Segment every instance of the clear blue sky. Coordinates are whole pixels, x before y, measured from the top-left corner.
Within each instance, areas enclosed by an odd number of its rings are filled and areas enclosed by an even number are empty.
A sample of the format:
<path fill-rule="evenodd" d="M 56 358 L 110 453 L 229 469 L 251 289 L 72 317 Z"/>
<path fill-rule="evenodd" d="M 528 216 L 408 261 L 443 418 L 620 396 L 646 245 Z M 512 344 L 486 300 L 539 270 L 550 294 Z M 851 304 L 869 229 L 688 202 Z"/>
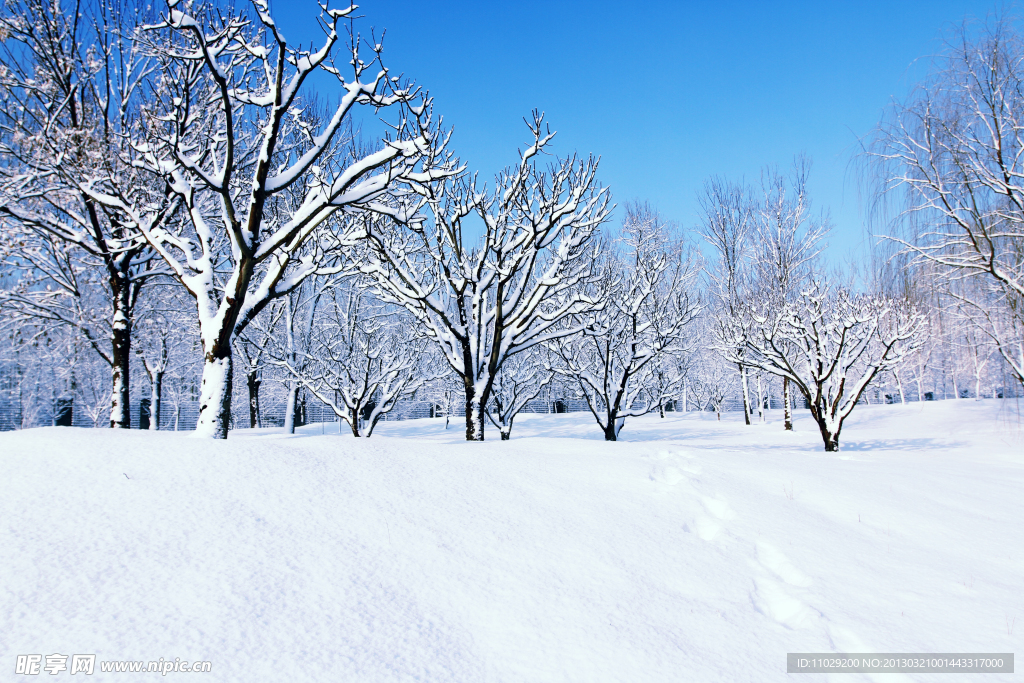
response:
<path fill-rule="evenodd" d="M 761 167 L 773 163 L 787 169 L 795 154 L 805 151 L 814 161 L 810 187 L 815 207 L 830 209 L 836 228 L 831 240 L 833 258 L 841 258 L 863 246 L 864 202 L 851 161 L 858 150 L 858 139 L 872 131 L 891 97 L 903 98 L 927 70 L 928 57 L 939 51 L 951 28 L 969 17 L 984 19 L 996 7 L 991 1 L 707 2 L 430 2 L 407 0 L 369 0 L 360 4 L 360 30 L 387 28 L 384 58 L 392 72 L 403 72 L 431 91 L 436 109 L 455 130 L 454 150 L 485 179 L 515 159 L 515 151 L 527 138 L 522 118 L 534 107 L 543 110 L 558 135 L 553 150 L 557 155 L 594 153 L 602 158 L 599 176 L 620 205 L 631 199 L 647 199 L 666 216 L 688 228 L 697 222 L 696 196 L 706 178 L 715 174 L 757 181 Z M 318 12 L 314 2 L 271 0 L 279 22 L 300 37 L 310 37 L 308 18 Z"/>

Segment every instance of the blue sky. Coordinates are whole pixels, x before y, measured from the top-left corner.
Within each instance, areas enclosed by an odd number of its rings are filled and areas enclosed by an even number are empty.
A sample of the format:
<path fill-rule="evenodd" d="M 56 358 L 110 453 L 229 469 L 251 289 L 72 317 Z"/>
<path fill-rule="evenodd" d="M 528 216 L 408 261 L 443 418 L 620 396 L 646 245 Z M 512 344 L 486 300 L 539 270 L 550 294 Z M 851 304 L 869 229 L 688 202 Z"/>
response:
<path fill-rule="evenodd" d="M 985 19 L 995 7 L 994 3 L 961 1 L 817 2 L 429 2 L 370 0 L 360 5 L 360 30 L 387 28 L 384 58 L 393 72 L 403 72 L 431 91 L 436 109 L 455 130 L 454 150 L 485 179 L 512 161 L 527 135 L 522 119 L 534 108 L 542 109 L 558 135 L 553 151 L 560 156 L 575 152 L 602 156 L 599 176 L 620 206 L 630 199 L 648 200 L 667 217 L 690 229 L 698 220 L 696 197 L 706 179 L 714 174 L 757 181 L 762 166 L 773 164 L 788 168 L 795 154 L 804 152 L 814 160 L 810 188 L 815 207 L 829 209 L 836 227 L 831 239 L 833 259 L 855 254 L 865 244 L 864 204 L 854 160 L 860 138 L 871 132 L 892 97 L 903 98 L 928 69 L 928 57 L 939 52 L 950 30 L 968 17 Z M 318 9 L 313 2 L 272 0 L 274 13 L 296 38 L 305 36 Z"/>

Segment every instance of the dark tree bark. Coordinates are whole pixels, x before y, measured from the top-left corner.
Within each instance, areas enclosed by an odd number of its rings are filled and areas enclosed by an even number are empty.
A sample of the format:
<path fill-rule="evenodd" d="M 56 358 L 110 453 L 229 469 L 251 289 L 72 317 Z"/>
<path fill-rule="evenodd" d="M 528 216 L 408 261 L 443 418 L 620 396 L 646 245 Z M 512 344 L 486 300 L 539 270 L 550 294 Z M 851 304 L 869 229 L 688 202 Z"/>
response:
<path fill-rule="evenodd" d="M 250 428 L 254 429 L 260 426 L 260 411 L 259 394 L 262 381 L 258 370 L 252 370 L 247 373 L 246 379 L 249 397 L 249 408 Z"/>
<path fill-rule="evenodd" d="M 151 419 L 150 430 L 159 430 L 162 408 L 162 387 L 164 371 L 157 371 L 154 375 L 152 382 L 151 411 Z"/>
<path fill-rule="evenodd" d="M 112 325 L 112 354 L 111 358 L 113 391 L 112 396 L 113 404 L 111 414 L 110 427 L 127 429 L 131 427 L 129 382 L 130 378 L 131 328 L 132 317 L 130 287 L 122 281 L 120 274 L 115 272 L 110 279 L 110 284 L 114 294 L 114 311 Z"/>
<path fill-rule="evenodd" d="M 616 425 L 616 421 L 611 421 L 604 429 L 604 436 L 606 441 L 617 441 Z"/>
<path fill-rule="evenodd" d="M 783 382 L 784 421 L 784 429 L 787 431 L 792 431 L 793 429 L 790 385 L 790 381 L 788 377 L 784 377 Z"/>

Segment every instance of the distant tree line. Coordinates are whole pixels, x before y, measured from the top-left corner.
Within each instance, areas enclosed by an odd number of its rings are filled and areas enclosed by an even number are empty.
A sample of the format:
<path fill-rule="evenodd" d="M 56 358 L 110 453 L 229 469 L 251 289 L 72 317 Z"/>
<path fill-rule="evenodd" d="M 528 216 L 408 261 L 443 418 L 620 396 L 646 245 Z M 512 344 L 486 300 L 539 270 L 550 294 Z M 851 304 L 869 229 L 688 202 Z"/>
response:
<path fill-rule="evenodd" d="M 827 451 L 837 450 L 844 420 L 858 403 L 880 391 L 901 402 L 937 393 L 995 397 L 1024 381 L 1024 213 L 1020 38 L 1010 21 L 962 33 L 922 85 L 884 114 L 863 155 L 887 234 L 864 265 L 843 270 L 822 258 L 831 225 L 827 212 L 813 211 L 806 185 L 812 164 L 799 156 L 788 172 L 766 167 L 756 183 L 711 177 L 700 192 L 700 224 L 686 232 L 642 200 L 625 204 L 621 224 L 613 228 L 610 192 L 599 183 L 597 158 L 549 157 L 554 135 L 539 111 L 527 116 L 527 144 L 490 183 L 484 184 L 456 156 L 427 91 L 386 67 L 380 40 L 356 33 L 352 7 L 321 10 L 322 42 L 306 48 L 286 42 L 263 0 L 242 9 L 220 4 L 171 2 L 155 9 L 129 2 L 68 4 L 18 0 L 0 8 L 0 305 L 3 335 L 0 381 L 29 400 L 21 421 L 32 424 L 31 406 L 71 397 L 96 425 L 130 428 L 132 382 L 145 384 L 151 429 L 158 428 L 166 405 L 198 400 L 198 435 L 227 438 L 236 386 L 244 387 L 249 427 L 261 425 L 262 397 L 272 386 L 286 404 L 284 427 L 294 431 L 306 396 L 320 401 L 356 436 L 371 436 L 376 423 L 403 401 L 424 397 L 448 416 L 461 403 L 467 440 L 483 440 L 488 422 L 507 440 L 517 415 L 543 394 L 583 403 L 607 440 L 617 440 L 628 418 L 683 408 L 720 412 L 729 396 L 740 395 L 747 425 L 762 419 L 776 392 L 789 430 L 796 398 L 810 411 Z M 384 133 L 356 135 L 353 119 L 361 109 L 384 117 Z M 333 102 L 322 96 L 324 77 L 336 84 Z"/>

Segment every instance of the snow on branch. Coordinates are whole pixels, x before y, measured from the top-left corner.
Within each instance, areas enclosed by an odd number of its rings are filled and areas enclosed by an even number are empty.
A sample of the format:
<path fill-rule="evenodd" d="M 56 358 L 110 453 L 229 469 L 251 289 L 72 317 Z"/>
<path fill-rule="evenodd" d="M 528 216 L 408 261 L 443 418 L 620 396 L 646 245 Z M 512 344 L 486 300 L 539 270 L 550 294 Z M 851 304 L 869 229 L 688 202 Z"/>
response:
<path fill-rule="evenodd" d="M 854 294 L 847 289 L 830 287 L 813 279 L 800 293 L 797 299 L 778 308 L 763 304 L 750 310 L 751 331 L 746 337 L 746 361 L 749 365 L 790 380 L 804 397 L 820 430 L 828 452 L 838 450 L 840 433 L 843 424 L 872 380 L 880 373 L 898 368 L 920 347 L 925 319 L 914 307 L 905 302 L 881 296 Z"/>
<path fill-rule="evenodd" d="M 370 205 L 380 218 L 362 220 L 361 228 L 372 249 L 372 257 L 360 270 L 374 279 L 383 295 L 412 312 L 464 383 L 467 403 L 467 439 L 475 440 L 483 437 L 483 411 L 489 401 L 494 382 L 506 360 L 537 345 L 578 331 L 562 324 L 571 317 L 599 306 L 581 288 L 593 275 L 596 256 L 594 234 L 610 213 L 608 192 L 596 182 L 597 159 L 555 161 L 547 171 L 537 168 L 538 153 L 550 143 L 554 133 L 542 131 L 543 116 L 536 111 L 529 126 L 533 141 L 518 163 L 499 174 L 492 192 L 480 186 L 476 178 L 463 175 L 440 178 L 428 185 L 416 179 L 407 183 L 408 194 Z M 470 241 L 468 221 L 478 219 L 484 228 L 481 238 Z"/>

